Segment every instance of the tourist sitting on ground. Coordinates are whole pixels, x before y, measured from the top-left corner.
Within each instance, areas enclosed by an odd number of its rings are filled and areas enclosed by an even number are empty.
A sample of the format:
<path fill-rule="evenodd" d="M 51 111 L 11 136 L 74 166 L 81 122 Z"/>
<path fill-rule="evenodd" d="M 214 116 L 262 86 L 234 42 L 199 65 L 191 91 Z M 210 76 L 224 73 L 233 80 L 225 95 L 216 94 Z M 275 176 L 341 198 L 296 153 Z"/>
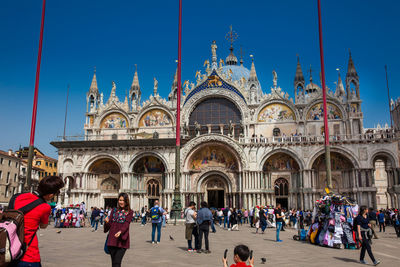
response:
<path fill-rule="evenodd" d="M 230 265 L 230 267 L 253 267 L 254 265 L 254 258 L 249 258 L 250 255 L 250 251 L 248 247 L 244 245 L 239 245 L 234 248 L 234 255 L 233 259 L 235 263 L 235 264 Z M 223 265 L 224 267 L 228 267 L 228 263 L 226 258 L 223 257 L 222 262 L 223 260 Z M 249 259 L 249 265 L 246 263 L 248 259 Z"/>

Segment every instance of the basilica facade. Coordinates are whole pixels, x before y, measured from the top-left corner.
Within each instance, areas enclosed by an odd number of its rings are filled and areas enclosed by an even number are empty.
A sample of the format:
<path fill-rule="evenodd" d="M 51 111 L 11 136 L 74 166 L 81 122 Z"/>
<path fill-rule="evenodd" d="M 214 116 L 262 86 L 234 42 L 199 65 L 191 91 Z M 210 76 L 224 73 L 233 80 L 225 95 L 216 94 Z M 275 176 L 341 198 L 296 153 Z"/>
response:
<path fill-rule="evenodd" d="M 258 205 L 275 205 L 280 202 L 286 208 L 312 209 L 314 203 L 324 192 L 326 175 L 324 153 L 324 134 L 322 90 L 310 73 L 306 79 L 298 58 L 295 70 L 293 89 L 279 87 L 277 72 L 272 71 L 272 85 L 261 85 L 257 76 L 255 62 L 251 61 L 250 70 L 236 57 L 232 45 L 225 60 L 218 58 L 216 42 L 211 44 L 211 58 L 204 61 L 204 70 L 196 72 L 194 81 L 183 82 L 181 109 L 181 122 L 182 146 L 180 160 L 180 189 L 182 205 L 187 205 L 189 201 L 207 201 L 212 208 L 231 207 L 248 208 Z M 59 151 L 58 171 L 67 184 L 60 199 L 64 205 L 75 204 L 83 201 L 89 206 L 114 206 L 119 192 L 126 192 L 130 195 L 132 208 L 136 210 L 146 205 L 150 207 L 157 198 L 163 207 L 171 208 L 175 183 L 175 128 L 177 104 L 177 77 L 176 72 L 168 99 L 162 98 L 158 93 L 158 83 L 155 78 L 153 92 L 149 99 L 142 101 L 138 73 L 136 69 L 128 95 L 122 102 L 118 99 L 114 82 L 107 102 L 99 91 L 95 72 L 87 96 L 87 109 L 84 136 L 81 140 L 66 140 L 51 142 Z M 331 153 L 333 191 L 353 198 L 359 203 L 374 207 L 400 207 L 399 152 L 393 131 L 369 132 L 364 131 L 359 78 L 351 54 L 348 60 L 348 68 L 344 81 L 339 74 L 335 90 L 327 90 L 327 100 Z M 293 99 L 289 95 L 289 91 L 293 91 Z"/>

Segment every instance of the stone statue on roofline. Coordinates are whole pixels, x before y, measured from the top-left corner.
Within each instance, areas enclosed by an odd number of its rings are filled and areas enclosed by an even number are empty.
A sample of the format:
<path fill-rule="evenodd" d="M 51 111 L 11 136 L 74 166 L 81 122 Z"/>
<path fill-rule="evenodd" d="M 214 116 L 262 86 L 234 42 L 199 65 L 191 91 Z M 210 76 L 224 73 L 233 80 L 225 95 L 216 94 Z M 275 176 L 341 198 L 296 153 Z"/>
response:
<path fill-rule="evenodd" d="M 157 95 L 158 87 L 158 82 L 156 78 L 154 76 L 154 84 L 153 95 L 156 96 Z"/>
<path fill-rule="evenodd" d="M 278 77 L 276 71 L 274 70 L 272 71 L 273 77 L 273 85 L 275 89 L 277 86 L 277 81 Z"/>

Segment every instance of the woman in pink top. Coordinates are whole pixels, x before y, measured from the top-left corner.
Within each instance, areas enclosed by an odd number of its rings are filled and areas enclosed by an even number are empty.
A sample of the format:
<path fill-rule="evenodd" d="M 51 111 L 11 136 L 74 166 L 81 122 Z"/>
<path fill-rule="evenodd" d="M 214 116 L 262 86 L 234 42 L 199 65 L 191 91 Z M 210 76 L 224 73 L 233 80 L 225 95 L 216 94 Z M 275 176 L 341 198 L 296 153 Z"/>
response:
<path fill-rule="evenodd" d="M 130 208 L 129 199 L 128 195 L 125 193 L 120 193 L 118 197 L 118 207 L 113 209 L 109 218 L 105 219 L 104 233 L 109 231 L 107 245 L 110 252 L 112 263 L 112 267 L 121 267 L 122 259 L 127 249 L 129 249 L 130 245 L 129 227 L 133 216 L 133 212 Z"/>

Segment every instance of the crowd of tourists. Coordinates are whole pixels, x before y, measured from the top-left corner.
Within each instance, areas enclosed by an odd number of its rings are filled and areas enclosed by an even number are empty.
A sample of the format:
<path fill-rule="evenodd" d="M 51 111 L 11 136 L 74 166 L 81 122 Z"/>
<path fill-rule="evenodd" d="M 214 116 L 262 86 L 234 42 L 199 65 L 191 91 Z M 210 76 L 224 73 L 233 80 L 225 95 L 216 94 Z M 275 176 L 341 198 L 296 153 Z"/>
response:
<path fill-rule="evenodd" d="M 269 228 L 274 228 L 276 235 L 276 242 L 282 242 L 279 233 L 289 227 L 299 230 L 294 239 L 329 247 L 360 248 L 360 263 L 366 264 L 365 256 L 367 252 L 374 266 L 381 262 L 374 258 L 370 239 L 379 238 L 377 232 L 385 232 L 388 227 L 394 227 L 396 234 L 400 238 L 400 218 L 399 211 L 394 209 L 377 210 L 369 209 L 365 206 L 358 207 L 352 200 L 341 196 L 330 194 L 317 201 L 313 211 L 307 211 L 294 209 L 286 210 L 278 203 L 276 207 L 268 206 L 256 206 L 250 209 L 224 208 L 219 209 L 209 208 L 207 202 L 201 202 L 199 207 L 193 201 L 181 212 L 181 217 L 185 222 L 184 236 L 187 241 L 187 252 L 211 254 L 210 233 L 215 233 L 218 229 L 230 231 L 239 231 L 244 224 L 255 229 L 255 233 L 263 234 Z M 129 226 L 133 222 L 137 222 L 144 226 L 151 223 L 151 243 L 155 246 L 161 241 L 162 229 L 168 222 L 170 214 L 167 209 L 162 208 L 156 199 L 152 207 L 144 207 L 138 211 L 133 211 L 130 207 L 129 196 L 125 193 L 120 193 L 118 197 L 117 206 L 102 208 L 92 207 L 87 211 L 84 202 L 66 207 L 57 206 L 52 209 L 46 202 L 54 198 L 65 184 L 58 176 L 47 176 L 40 181 L 37 192 L 14 195 L 10 201 L 8 209 L 2 212 L 3 221 L 13 215 L 12 209 L 17 209 L 24 214 L 24 239 L 20 245 L 24 243 L 29 247 L 20 257 L 10 258 L 13 262 L 10 266 L 27 266 L 40 267 L 41 263 L 36 232 L 40 228 L 46 228 L 49 223 L 49 218 L 54 218 L 54 227 L 77 227 L 91 226 L 95 232 L 99 225 L 103 225 L 103 230 L 107 235 L 104 246 L 104 251 L 111 256 L 112 267 L 120 267 L 126 251 L 130 246 Z M 251 250 L 246 245 L 237 245 L 234 250 L 233 259 L 235 263 L 230 266 L 254 266 L 254 261 Z M 226 252 L 222 260 L 223 266 L 228 266 Z M 3 259 L 0 255 L 0 264 Z M 89 223 L 85 224 L 86 218 Z"/>

